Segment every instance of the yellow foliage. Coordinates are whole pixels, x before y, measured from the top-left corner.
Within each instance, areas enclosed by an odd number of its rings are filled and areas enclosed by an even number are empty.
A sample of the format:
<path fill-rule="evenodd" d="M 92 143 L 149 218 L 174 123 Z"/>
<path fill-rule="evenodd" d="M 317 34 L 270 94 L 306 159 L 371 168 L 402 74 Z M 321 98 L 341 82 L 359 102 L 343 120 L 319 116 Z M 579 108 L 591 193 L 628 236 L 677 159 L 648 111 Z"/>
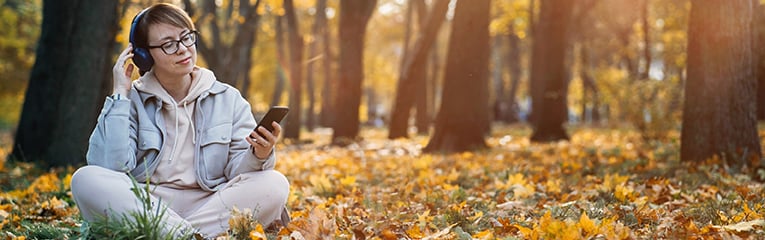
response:
<path fill-rule="evenodd" d="M 585 212 L 583 212 L 580 217 L 578 224 L 578 227 L 581 229 L 582 233 L 582 237 L 586 238 L 590 238 L 598 233 L 598 227 L 595 223 L 595 222 L 590 219 Z"/>
<path fill-rule="evenodd" d="M 251 231 L 250 230 L 249 236 L 250 240 L 266 240 L 267 238 L 262 225 L 261 224 L 257 224 L 255 229 Z"/>

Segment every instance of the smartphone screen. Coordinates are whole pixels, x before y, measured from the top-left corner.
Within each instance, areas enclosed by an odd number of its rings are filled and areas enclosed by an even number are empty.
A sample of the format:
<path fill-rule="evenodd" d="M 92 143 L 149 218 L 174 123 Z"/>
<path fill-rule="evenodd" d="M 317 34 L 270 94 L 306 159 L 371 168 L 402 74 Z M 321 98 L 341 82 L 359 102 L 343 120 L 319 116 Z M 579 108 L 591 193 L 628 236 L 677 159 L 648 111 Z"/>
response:
<path fill-rule="evenodd" d="M 255 131 L 262 137 L 266 137 L 256 130 L 261 126 L 267 129 L 269 131 L 273 133 L 274 129 L 271 123 L 274 122 L 280 123 L 287 114 L 290 108 L 283 106 L 272 106 L 263 118 L 259 121 L 257 127 L 256 125 Z"/>

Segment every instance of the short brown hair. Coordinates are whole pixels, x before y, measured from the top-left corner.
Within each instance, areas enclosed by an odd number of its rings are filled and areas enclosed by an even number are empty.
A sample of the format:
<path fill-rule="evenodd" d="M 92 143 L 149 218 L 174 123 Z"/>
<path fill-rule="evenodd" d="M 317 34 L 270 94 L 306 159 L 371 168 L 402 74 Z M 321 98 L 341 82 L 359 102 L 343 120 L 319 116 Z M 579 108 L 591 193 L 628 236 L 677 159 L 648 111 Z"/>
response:
<path fill-rule="evenodd" d="M 182 28 L 187 28 L 192 31 L 195 30 L 194 24 L 188 14 L 182 9 L 174 5 L 166 3 L 158 3 L 147 8 L 139 21 L 135 26 L 134 43 L 137 47 L 148 48 L 148 30 L 150 25 L 154 24 L 163 23 Z"/>

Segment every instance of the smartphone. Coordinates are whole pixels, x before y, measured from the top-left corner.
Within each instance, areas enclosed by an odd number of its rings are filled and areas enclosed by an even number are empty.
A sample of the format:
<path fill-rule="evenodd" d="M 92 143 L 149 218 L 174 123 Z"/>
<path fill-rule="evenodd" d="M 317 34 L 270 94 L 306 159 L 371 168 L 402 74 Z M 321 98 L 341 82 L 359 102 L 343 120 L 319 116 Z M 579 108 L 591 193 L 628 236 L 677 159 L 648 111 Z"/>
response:
<path fill-rule="evenodd" d="M 260 135 L 260 136 L 265 138 L 265 136 L 260 133 L 257 129 L 262 126 L 272 133 L 274 129 L 272 125 L 272 122 L 280 123 L 287 114 L 289 110 L 289 108 L 285 106 L 272 106 L 263 118 L 258 123 L 254 131 Z"/>

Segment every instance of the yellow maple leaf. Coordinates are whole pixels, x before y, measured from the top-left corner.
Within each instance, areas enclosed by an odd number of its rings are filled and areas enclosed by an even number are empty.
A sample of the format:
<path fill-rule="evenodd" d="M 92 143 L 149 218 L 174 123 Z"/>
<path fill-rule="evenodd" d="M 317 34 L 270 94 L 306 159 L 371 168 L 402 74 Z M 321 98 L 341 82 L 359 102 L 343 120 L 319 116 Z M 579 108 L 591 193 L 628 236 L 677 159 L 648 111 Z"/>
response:
<path fill-rule="evenodd" d="M 430 210 L 427 210 L 421 214 L 418 215 L 417 220 L 420 225 L 423 226 L 430 222 L 434 219 L 434 217 L 429 215 L 430 214 Z"/>
<path fill-rule="evenodd" d="M 38 177 L 27 189 L 28 192 L 53 192 L 58 190 L 61 182 L 55 173 L 51 172 Z"/>
<path fill-rule="evenodd" d="M 518 174 L 509 175 L 506 184 L 503 186 L 509 187 L 513 189 L 514 197 L 516 199 L 525 198 L 532 195 L 535 191 L 533 186 L 529 183 L 521 173 L 516 173 Z"/>
<path fill-rule="evenodd" d="M 519 232 L 523 235 L 525 239 L 530 239 L 535 240 L 539 238 L 537 232 L 532 229 L 520 225 L 514 224 L 510 226 L 517 228 Z"/>
<path fill-rule="evenodd" d="M 495 239 L 492 230 L 488 229 L 483 231 L 482 231 L 472 235 L 473 238 L 476 239 Z"/>
<path fill-rule="evenodd" d="M 592 220 L 587 216 L 586 212 L 583 212 L 580 217 L 578 224 L 578 226 L 581 230 L 583 234 L 582 235 L 586 238 L 588 238 L 594 236 L 597 232 L 598 228 L 593 220 Z"/>
<path fill-rule="evenodd" d="M 415 239 L 420 239 L 425 237 L 425 236 L 420 229 L 420 227 L 416 226 L 412 226 L 414 227 L 410 228 L 405 231 L 408 237 Z"/>
<path fill-rule="evenodd" d="M 622 176 L 618 174 L 607 174 L 604 178 L 603 183 L 600 189 L 603 191 L 607 191 L 614 190 L 616 186 L 622 185 L 626 183 L 626 182 L 629 178 L 629 176 Z"/>
<path fill-rule="evenodd" d="M 632 187 L 626 186 L 623 184 L 621 185 L 617 185 L 614 190 L 614 196 L 619 200 L 623 202 L 628 200 L 630 201 L 634 200 L 636 196 L 635 195 L 634 190 Z"/>
<path fill-rule="evenodd" d="M 309 177 L 309 182 L 316 188 L 322 190 L 330 190 L 332 185 L 329 179 L 326 175 L 322 174 L 323 175 L 313 175 Z"/>
<path fill-rule="evenodd" d="M 356 177 L 354 176 L 347 176 L 341 179 L 340 180 L 341 185 L 346 186 L 354 186 L 356 183 Z"/>
<path fill-rule="evenodd" d="M 262 225 L 261 224 L 257 224 L 254 230 L 250 231 L 249 235 L 250 239 L 251 240 L 266 240 L 267 238 Z"/>
<path fill-rule="evenodd" d="M 554 180 L 550 180 L 546 181 L 545 185 L 547 192 L 552 193 L 561 193 L 561 181 L 560 179 L 556 179 Z"/>
<path fill-rule="evenodd" d="M 482 216 L 483 218 L 484 213 L 480 211 L 479 211 L 477 212 L 476 213 L 476 214 L 470 217 L 468 217 L 468 220 L 472 221 L 476 221 L 480 219 Z"/>

